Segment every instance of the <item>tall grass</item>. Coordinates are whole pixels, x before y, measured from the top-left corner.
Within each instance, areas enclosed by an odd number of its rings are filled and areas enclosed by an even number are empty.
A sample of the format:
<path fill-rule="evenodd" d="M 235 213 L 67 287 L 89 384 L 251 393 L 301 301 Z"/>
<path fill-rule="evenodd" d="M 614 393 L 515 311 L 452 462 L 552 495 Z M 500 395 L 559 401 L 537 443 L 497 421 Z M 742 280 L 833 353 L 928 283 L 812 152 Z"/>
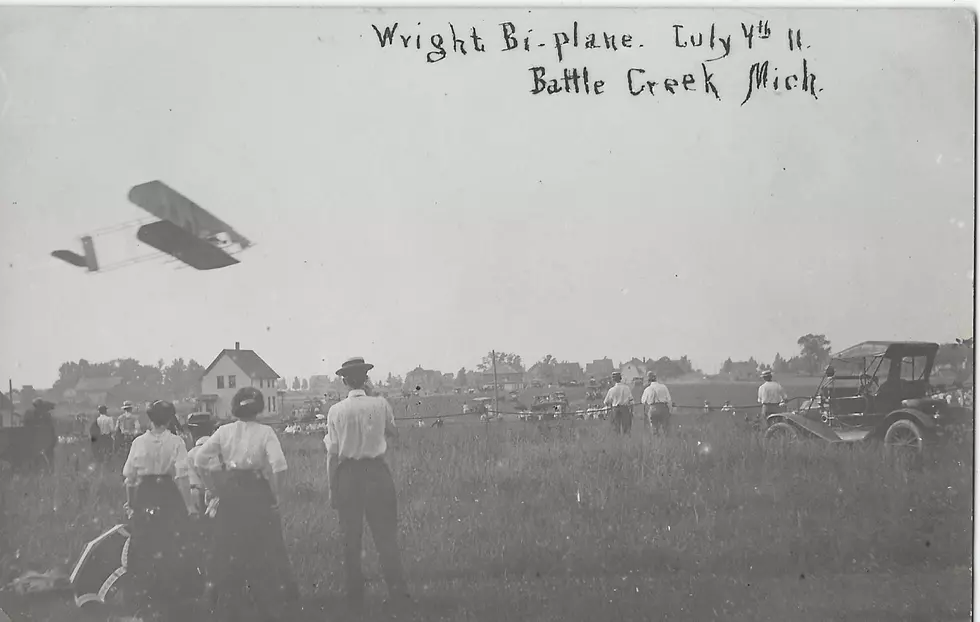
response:
<path fill-rule="evenodd" d="M 837 573 L 970 565 L 972 545 L 972 437 L 956 440 L 916 470 L 886 455 L 880 447 L 840 447 L 817 443 L 775 445 L 739 428 L 731 417 L 718 416 L 685 425 L 665 440 L 635 427 L 631 438 L 614 436 L 607 423 L 448 425 L 443 428 L 404 428 L 389 457 L 399 494 L 402 543 L 408 575 L 417 583 L 469 578 L 618 575 L 669 570 L 743 576 Z M 87 448 L 60 447 L 55 473 L 8 478 L 4 486 L 11 543 L 30 564 L 45 568 L 75 559 L 86 541 L 122 519 L 123 488 L 118 463 L 111 470 L 90 463 Z M 282 438 L 290 464 L 289 481 L 282 504 L 284 528 L 294 569 L 304 592 L 311 594 L 340 591 L 343 578 L 337 519 L 327 502 L 326 457 L 320 438 Z M 378 576 L 374 550 L 368 546 L 366 569 Z M 711 451 L 698 451 L 700 440 Z"/>

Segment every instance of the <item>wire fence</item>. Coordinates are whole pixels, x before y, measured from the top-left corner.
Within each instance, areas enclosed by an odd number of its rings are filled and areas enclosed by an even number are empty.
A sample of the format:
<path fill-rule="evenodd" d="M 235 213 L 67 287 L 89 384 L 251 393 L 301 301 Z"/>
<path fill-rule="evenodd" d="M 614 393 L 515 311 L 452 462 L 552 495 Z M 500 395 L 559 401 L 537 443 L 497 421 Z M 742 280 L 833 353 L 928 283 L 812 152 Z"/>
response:
<path fill-rule="evenodd" d="M 583 409 L 568 410 L 564 409 L 532 410 L 498 410 L 490 409 L 478 412 L 455 412 L 426 415 L 404 416 L 395 417 L 395 421 L 416 422 L 433 420 L 438 421 L 466 417 L 472 418 L 479 417 L 485 421 L 500 416 L 515 416 L 529 420 L 538 418 L 553 417 L 566 419 L 581 416 L 603 416 L 613 411 L 614 407 L 602 405 Z M 720 406 L 706 404 L 694 406 L 671 403 L 672 413 L 681 410 L 705 413 L 718 412 L 734 412 L 761 409 L 761 404 L 741 405 L 733 405 L 726 403 Z M 302 426 L 304 422 L 278 422 L 271 425 L 278 429 L 284 429 L 296 426 Z M 787 398 L 783 403 L 788 405 L 794 402 L 811 399 L 813 396 L 798 396 Z M 627 404 L 634 412 L 638 409 L 644 409 L 647 405 L 640 403 Z M 325 418 L 320 420 L 321 425 L 325 424 Z M 308 420 L 307 424 L 317 424 Z"/>

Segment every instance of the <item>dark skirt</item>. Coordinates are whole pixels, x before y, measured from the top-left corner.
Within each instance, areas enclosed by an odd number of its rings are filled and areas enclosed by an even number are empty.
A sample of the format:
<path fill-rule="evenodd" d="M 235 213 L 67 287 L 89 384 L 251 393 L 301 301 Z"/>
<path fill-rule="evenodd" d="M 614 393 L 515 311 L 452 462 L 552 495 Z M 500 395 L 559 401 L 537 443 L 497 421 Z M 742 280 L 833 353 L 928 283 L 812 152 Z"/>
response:
<path fill-rule="evenodd" d="M 292 573 L 283 535 L 279 513 L 274 507 L 274 498 L 269 484 L 259 471 L 230 470 L 222 473 L 218 491 L 218 505 L 213 525 L 213 545 L 209 575 L 212 582 L 215 612 L 223 619 L 233 620 L 246 619 L 245 609 L 269 619 L 285 619 L 287 608 L 298 600 L 298 588 Z"/>
<path fill-rule="evenodd" d="M 127 564 L 138 593 L 139 604 L 157 611 L 165 611 L 194 595 L 188 593 L 186 585 L 193 576 L 193 558 L 187 555 L 183 544 L 189 521 L 186 507 L 172 476 L 144 476 L 140 480 L 131 503 L 133 513 L 130 523 L 131 536 Z"/>

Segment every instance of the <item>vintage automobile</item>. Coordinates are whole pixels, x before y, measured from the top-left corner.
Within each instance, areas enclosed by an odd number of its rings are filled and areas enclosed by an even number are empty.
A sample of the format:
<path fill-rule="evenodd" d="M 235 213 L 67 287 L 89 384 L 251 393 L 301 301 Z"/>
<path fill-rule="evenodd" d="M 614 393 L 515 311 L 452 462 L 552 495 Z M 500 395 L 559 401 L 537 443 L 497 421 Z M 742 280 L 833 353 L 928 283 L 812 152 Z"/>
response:
<path fill-rule="evenodd" d="M 926 342 L 894 342 L 866 341 L 835 354 L 812 398 L 803 401 L 796 411 L 770 414 L 766 420 L 765 438 L 815 438 L 834 443 L 878 441 L 889 447 L 910 449 L 919 452 L 925 445 L 940 439 L 956 417 L 945 400 L 931 398 L 930 376 L 939 344 Z"/>
<path fill-rule="evenodd" d="M 560 416 L 564 411 L 567 404 L 555 399 L 555 395 L 539 395 L 534 397 L 534 401 L 530 408 L 530 418 L 534 418 L 540 421 L 545 420 L 551 420 Z"/>
<path fill-rule="evenodd" d="M 464 413 L 469 414 L 477 414 L 484 415 L 488 413 L 489 409 L 489 405 L 492 401 L 492 398 L 486 397 L 481 397 L 472 399 L 473 403 L 472 405 L 464 405 Z"/>

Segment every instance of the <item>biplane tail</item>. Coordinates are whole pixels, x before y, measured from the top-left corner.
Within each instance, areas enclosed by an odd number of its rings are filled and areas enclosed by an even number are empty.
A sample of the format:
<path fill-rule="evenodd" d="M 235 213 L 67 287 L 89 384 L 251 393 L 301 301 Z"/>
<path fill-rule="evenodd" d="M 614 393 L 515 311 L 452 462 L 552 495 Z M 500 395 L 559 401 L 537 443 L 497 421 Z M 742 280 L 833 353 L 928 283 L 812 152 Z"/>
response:
<path fill-rule="evenodd" d="M 83 236 L 82 241 L 83 251 L 84 255 L 80 255 L 74 252 L 66 250 L 56 250 L 51 253 L 52 256 L 80 268 L 86 268 L 91 272 L 97 272 L 99 268 L 93 241 L 91 236 Z"/>

